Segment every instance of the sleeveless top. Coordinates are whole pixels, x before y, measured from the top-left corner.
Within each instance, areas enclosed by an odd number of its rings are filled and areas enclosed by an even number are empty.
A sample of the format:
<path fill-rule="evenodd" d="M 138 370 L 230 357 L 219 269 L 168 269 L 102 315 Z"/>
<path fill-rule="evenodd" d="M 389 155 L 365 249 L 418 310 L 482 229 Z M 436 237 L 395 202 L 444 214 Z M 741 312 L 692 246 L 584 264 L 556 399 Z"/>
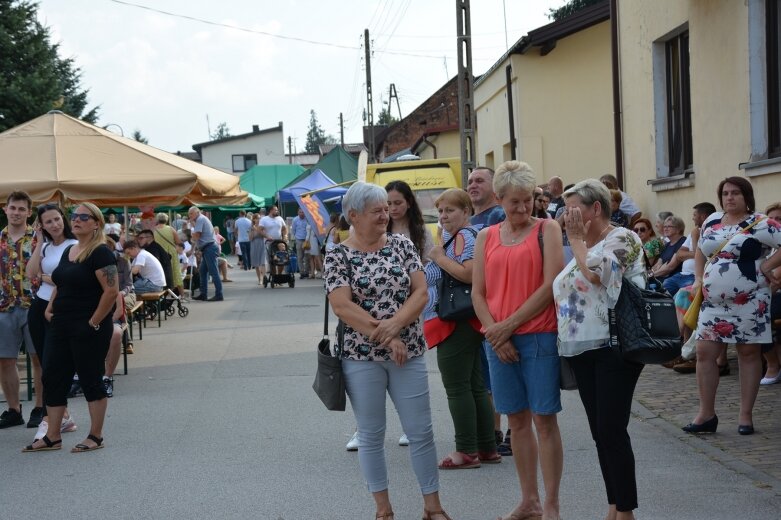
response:
<path fill-rule="evenodd" d="M 522 242 L 508 246 L 502 244 L 500 238 L 500 223 L 489 227 L 484 250 L 484 262 L 486 298 L 490 313 L 496 322 L 503 321 L 519 309 L 534 292 L 542 285 L 544 280 L 543 261 L 538 238 L 539 228 L 545 221 L 540 219 L 532 228 Z M 515 330 L 513 334 L 525 334 L 557 331 L 557 324 L 555 306 L 552 300 L 550 305 Z"/>

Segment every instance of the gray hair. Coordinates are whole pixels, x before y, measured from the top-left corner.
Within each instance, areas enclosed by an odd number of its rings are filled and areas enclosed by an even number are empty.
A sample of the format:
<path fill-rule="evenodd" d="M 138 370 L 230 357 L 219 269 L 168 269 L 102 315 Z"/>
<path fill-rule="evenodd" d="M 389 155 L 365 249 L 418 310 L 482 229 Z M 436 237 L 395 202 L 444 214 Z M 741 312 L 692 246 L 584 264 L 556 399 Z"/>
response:
<path fill-rule="evenodd" d="M 658 212 L 656 216 L 658 221 L 664 223 L 666 219 L 674 215 L 672 212 L 668 211 L 660 211 L 662 212 Z"/>
<path fill-rule="evenodd" d="M 168 215 L 162 212 L 157 214 L 156 219 L 157 217 L 157 222 L 161 224 L 168 224 L 169 218 L 168 220 Z"/>
<path fill-rule="evenodd" d="M 582 203 L 587 206 L 591 206 L 596 202 L 600 202 L 602 215 L 606 218 L 610 219 L 611 207 L 611 194 L 607 187 L 601 182 L 596 179 L 587 179 L 579 182 L 563 193 L 564 200 L 576 195 L 580 197 Z"/>
<path fill-rule="evenodd" d="M 527 163 L 519 161 L 507 161 L 500 165 L 495 172 L 493 179 L 493 188 L 494 192 L 498 198 L 502 198 L 509 189 L 519 189 L 525 192 L 533 193 L 536 186 L 536 180 L 532 169 Z"/>
<path fill-rule="evenodd" d="M 684 221 L 679 216 L 672 215 L 668 217 L 662 222 L 664 223 L 668 221 L 679 230 L 682 235 L 685 230 L 685 225 Z"/>
<path fill-rule="evenodd" d="M 349 217 L 350 210 L 361 214 L 365 209 L 367 205 L 382 202 L 387 202 L 387 193 L 385 189 L 375 184 L 359 181 L 352 184 L 342 199 L 342 207 L 343 215 L 348 224 L 352 224 Z"/>

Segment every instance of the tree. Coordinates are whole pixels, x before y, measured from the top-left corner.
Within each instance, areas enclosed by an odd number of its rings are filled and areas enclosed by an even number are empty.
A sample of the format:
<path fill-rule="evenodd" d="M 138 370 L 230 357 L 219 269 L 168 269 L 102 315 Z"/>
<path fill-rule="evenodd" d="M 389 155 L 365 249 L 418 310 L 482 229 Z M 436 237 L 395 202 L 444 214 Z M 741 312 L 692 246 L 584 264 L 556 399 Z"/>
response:
<path fill-rule="evenodd" d="M 315 111 L 312 109 L 310 112 L 310 120 L 306 138 L 305 152 L 309 154 L 314 154 L 319 153 L 319 146 L 323 144 L 327 144 L 328 138 L 320 125 L 319 125 Z"/>
<path fill-rule="evenodd" d="M 137 141 L 144 144 L 148 144 L 148 139 L 142 135 L 139 129 L 135 129 L 132 134 L 132 138 Z"/>
<path fill-rule="evenodd" d="M 550 8 L 548 12 L 548 18 L 557 21 L 568 17 L 578 11 L 594 4 L 602 2 L 607 0 L 571 0 L 561 7 L 556 9 Z"/>
<path fill-rule="evenodd" d="M 60 58 L 59 45 L 50 43 L 50 30 L 39 23 L 36 16 L 37 5 L 26 0 L 0 0 L 0 88 L 0 132 L 16 126 L 54 109 L 60 110 L 72 116 L 80 118 L 90 123 L 96 123 L 99 106 L 86 111 L 88 90 L 81 87 L 81 70 L 75 66 L 72 58 Z"/>
<path fill-rule="evenodd" d="M 211 140 L 217 140 L 229 137 L 231 136 L 229 127 L 226 122 L 222 122 L 218 124 L 218 125 L 215 131 L 211 135 Z"/>
<path fill-rule="evenodd" d="M 377 125 L 388 125 L 388 126 L 392 125 L 398 121 L 398 119 L 392 116 L 388 107 L 384 107 L 380 112 L 377 119 Z"/>

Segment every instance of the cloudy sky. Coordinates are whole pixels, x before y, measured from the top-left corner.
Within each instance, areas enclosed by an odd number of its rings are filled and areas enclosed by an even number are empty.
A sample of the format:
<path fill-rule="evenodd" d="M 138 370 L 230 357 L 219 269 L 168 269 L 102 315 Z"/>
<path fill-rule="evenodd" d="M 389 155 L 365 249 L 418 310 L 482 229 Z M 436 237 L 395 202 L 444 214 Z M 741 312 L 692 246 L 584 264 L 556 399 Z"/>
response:
<path fill-rule="evenodd" d="M 39 20 L 51 29 L 54 42 L 60 42 L 62 55 L 73 57 L 83 73 L 82 84 L 90 90 L 90 106 L 100 105 L 100 124 L 129 136 L 137 128 L 156 147 L 170 151 L 192 151 L 192 144 L 206 141 L 219 123 L 226 122 L 233 135 L 249 132 L 254 123 L 265 129 L 283 122 L 285 137 L 292 136 L 297 151 L 303 151 L 311 108 L 325 131 L 339 138 L 339 113 L 344 113 L 346 142 L 361 141 L 362 114 L 366 103 L 363 31 L 369 28 L 373 55 L 371 61 L 375 116 L 387 100 L 390 83 L 396 84 L 402 115 L 406 115 L 457 73 L 455 0 L 219 0 L 39 0 Z M 485 71 L 522 35 L 549 22 L 548 9 L 566 4 L 566 0 L 472 0 L 473 66 L 475 75 Z M 391 114 L 398 116 L 394 101 Z"/>

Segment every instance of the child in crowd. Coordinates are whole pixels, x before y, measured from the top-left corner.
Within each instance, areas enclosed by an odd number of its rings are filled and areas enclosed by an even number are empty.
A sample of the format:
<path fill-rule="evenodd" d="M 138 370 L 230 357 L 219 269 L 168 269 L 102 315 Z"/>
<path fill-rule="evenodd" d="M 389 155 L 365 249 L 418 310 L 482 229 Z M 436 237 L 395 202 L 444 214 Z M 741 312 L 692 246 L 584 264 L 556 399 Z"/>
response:
<path fill-rule="evenodd" d="M 289 260 L 289 256 L 287 250 L 287 245 L 284 241 L 280 240 L 275 242 L 274 247 L 274 251 L 272 257 L 272 262 L 273 274 L 283 274 L 286 266 Z"/>
<path fill-rule="evenodd" d="M 611 211 L 610 222 L 618 227 L 629 227 L 629 221 L 628 216 L 619 209 L 623 198 L 620 190 L 614 189 L 610 189 L 611 201 Z"/>

